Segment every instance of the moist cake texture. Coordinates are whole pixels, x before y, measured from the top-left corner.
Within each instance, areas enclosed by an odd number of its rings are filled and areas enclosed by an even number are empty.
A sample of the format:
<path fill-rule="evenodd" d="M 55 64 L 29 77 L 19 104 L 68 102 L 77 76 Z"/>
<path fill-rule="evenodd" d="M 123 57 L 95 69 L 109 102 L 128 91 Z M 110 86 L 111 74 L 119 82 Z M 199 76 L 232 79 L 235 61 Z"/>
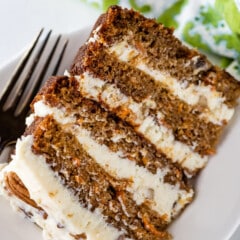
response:
<path fill-rule="evenodd" d="M 2 171 L 3 187 L 4 194 L 8 196 L 14 195 L 14 198 L 8 197 L 15 207 L 25 212 L 32 221 L 36 222 L 45 230 L 45 234 L 55 239 L 63 232 L 63 239 L 171 239 L 171 235 L 166 232 L 166 228 L 173 219 L 193 200 L 193 189 L 189 187 L 181 170 L 173 164 L 147 140 L 135 132 L 133 127 L 115 115 L 107 111 L 98 103 L 81 95 L 79 83 L 75 77 L 52 77 L 36 97 L 32 104 L 33 113 L 28 120 L 29 125 L 22 139 L 18 141 L 13 161 Z M 49 222 L 55 225 L 55 232 L 49 232 Z M 25 210 L 24 205 L 30 205 L 34 210 Z M 79 238 L 75 236 L 84 236 L 84 238 Z M 79 217 L 85 220 L 80 222 Z"/>
<path fill-rule="evenodd" d="M 172 30 L 131 10 L 124 10 L 117 6 L 109 9 L 107 13 L 101 16 L 96 24 L 88 41 L 79 51 L 71 70 L 71 74 L 78 77 L 81 85 L 83 95 L 100 102 L 108 109 L 133 126 L 135 130 L 146 138 L 170 159 L 181 166 L 189 177 L 194 175 L 205 166 L 208 156 L 216 153 L 216 147 L 224 127 L 232 118 L 239 93 L 239 82 L 226 72 L 211 64 L 204 56 L 193 49 L 189 49 L 173 36 Z"/>
<path fill-rule="evenodd" d="M 87 42 L 80 49 L 67 76 L 54 76 L 49 79 L 31 104 L 32 114 L 26 119 L 27 127 L 23 136 L 17 141 L 16 150 L 11 162 L 0 170 L 0 193 L 9 200 L 14 209 L 22 213 L 42 228 L 44 239 L 63 240 L 169 240 L 173 238 L 166 229 L 194 198 L 194 191 L 188 179 L 197 174 L 207 163 L 208 156 L 215 153 L 217 144 L 225 125 L 229 122 L 234 113 L 234 108 L 240 93 L 240 84 L 226 72 L 211 64 L 206 58 L 195 50 L 188 48 L 173 36 L 173 30 L 146 18 L 134 11 L 114 6 L 99 18 Z"/>

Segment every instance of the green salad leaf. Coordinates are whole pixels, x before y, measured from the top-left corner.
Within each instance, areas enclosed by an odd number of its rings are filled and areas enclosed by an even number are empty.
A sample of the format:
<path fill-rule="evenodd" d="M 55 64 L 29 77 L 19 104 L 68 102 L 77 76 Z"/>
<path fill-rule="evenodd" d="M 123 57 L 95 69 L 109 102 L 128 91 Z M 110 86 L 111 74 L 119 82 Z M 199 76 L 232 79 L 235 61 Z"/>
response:
<path fill-rule="evenodd" d="M 240 12 L 236 5 L 235 0 L 216 0 L 215 5 L 216 9 L 218 9 L 222 14 L 224 18 L 233 32 L 240 34 Z"/>
<path fill-rule="evenodd" d="M 179 24 L 176 19 L 176 16 L 180 13 L 182 8 L 188 1 L 189 0 L 180 0 L 178 1 L 170 7 L 164 11 L 164 13 L 160 15 L 157 19 L 158 22 L 162 23 L 166 26 L 168 27 L 172 27 L 177 28 Z"/>

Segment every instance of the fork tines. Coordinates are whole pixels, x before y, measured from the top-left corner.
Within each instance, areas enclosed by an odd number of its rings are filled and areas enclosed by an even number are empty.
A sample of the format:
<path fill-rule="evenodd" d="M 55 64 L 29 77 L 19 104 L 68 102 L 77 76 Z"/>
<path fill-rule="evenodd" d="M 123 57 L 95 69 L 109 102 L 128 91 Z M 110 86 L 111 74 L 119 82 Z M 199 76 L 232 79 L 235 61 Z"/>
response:
<path fill-rule="evenodd" d="M 45 78 L 50 66 L 51 68 L 49 75 L 56 75 L 57 73 L 66 48 L 69 41 L 65 40 L 64 44 L 60 47 L 60 43 L 61 35 L 51 37 L 52 33 L 51 29 L 41 40 L 41 38 L 44 33 L 44 29 L 41 29 L 18 64 L 7 84 L 3 91 L 2 96 L 0 102 L 0 109 L 9 110 L 14 111 L 14 115 L 18 115 L 22 113 L 25 114 L 32 99 L 36 94 L 43 81 Z M 51 62 L 55 54 L 56 56 L 55 65 L 51 67 Z M 57 48 L 59 50 L 56 52 Z M 31 86 L 29 86 L 31 81 Z M 11 96 L 11 99 L 8 97 Z"/>

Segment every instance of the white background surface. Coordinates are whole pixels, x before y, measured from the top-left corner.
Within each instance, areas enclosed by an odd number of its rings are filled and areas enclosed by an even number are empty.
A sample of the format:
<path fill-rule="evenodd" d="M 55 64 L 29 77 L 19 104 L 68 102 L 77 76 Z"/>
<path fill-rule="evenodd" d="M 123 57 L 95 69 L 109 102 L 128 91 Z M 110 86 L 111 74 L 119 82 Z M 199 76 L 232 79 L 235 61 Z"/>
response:
<path fill-rule="evenodd" d="M 47 29 L 53 29 L 55 33 L 66 33 L 81 29 L 92 25 L 100 14 L 100 12 L 87 6 L 79 0 L 0 0 L 0 35 L 1 33 L 0 42 L 0 68 L 10 61 L 29 44 L 33 37 L 38 32 L 40 28 L 44 27 Z M 240 230 L 239 232 L 230 240 L 240 240 Z M 0 240 L 9 240 L 6 238 L 2 239 L 0 235 Z M 204 239 L 207 240 L 219 240 L 217 239 Z M 0 75 L 0 80 L 2 83 L 3 80 Z M 195 240 L 193 239 L 185 239 L 188 240 Z M 0 227 L 1 229 L 1 222 Z"/>
<path fill-rule="evenodd" d="M 0 42 L 0 67 L 7 61 L 11 60 L 19 52 L 23 50 L 41 28 L 44 27 L 47 29 L 53 29 L 55 33 L 65 33 L 77 30 L 93 24 L 99 15 L 101 13 L 97 10 L 92 8 L 81 2 L 81 0 L 0 0 L 0 35 L 1 33 Z"/>

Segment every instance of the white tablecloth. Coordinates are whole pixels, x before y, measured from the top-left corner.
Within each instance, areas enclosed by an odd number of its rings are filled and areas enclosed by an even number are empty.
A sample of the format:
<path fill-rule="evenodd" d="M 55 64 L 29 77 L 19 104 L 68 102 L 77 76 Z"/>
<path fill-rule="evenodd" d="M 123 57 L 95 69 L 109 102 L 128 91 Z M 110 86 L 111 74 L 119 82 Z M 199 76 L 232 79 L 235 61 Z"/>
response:
<path fill-rule="evenodd" d="M 74 31 L 92 25 L 100 14 L 99 11 L 86 5 L 79 0 L 0 0 L 0 68 L 2 67 L 26 47 L 38 31 L 43 27 L 47 29 L 53 29 L 55 33 L 65 33 Z M 240 240 L 240 228 L 231 239 L 232 240 Z M 185 239 L 188 240 L 195 240 L 193 239 Z M 210 239 L 214 240 L 218 239 Z"/>

